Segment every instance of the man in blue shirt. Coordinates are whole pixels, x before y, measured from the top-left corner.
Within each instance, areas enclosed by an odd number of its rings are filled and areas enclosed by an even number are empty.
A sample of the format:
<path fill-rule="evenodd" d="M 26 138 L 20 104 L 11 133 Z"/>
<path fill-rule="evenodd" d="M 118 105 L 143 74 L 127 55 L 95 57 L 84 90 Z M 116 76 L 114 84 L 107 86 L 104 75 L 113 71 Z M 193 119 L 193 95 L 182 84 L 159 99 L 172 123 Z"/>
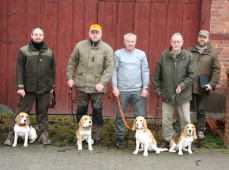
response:
<path fill-rule="evenodd" d="M 124 46 L 126 47 L 115 51 L 115 56 L 114 54 L 115 62 L 115 66 L 112 77 L 112 82 L 113 92 L 114 96 L 120 99 L 121 107 L 126 117 L 126 111 L 129 103 L 130 103 L 136 118 L 138 116 L 144 116 L 144 98 L 146 98 L 148 94 L 149 76 L 149 71 L 147 58 L 145 52 L 135 48 L 137 37 L 135 34 L 129 33 L 124 36 Z M 119 109 L 117 107 L 116 112 L 116 125 L 115 129 L 116 137 L 116 142 L 115 144 L 117 148 L 122 144 L 124 136 L 125 127 L 121 117 Z"/>

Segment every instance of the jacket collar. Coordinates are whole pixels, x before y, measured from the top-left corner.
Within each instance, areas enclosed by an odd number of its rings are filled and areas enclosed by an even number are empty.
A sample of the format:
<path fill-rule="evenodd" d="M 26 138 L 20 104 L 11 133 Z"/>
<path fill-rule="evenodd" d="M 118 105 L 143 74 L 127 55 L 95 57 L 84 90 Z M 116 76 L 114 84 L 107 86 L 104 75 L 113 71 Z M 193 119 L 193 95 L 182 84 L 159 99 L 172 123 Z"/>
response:
<path fill-rule="evenodd" d="M 210 44 L 208 42 L 207 47 L 208 48 L 204 50 L 202 54 L 208 54 L 212 52 L 212 49 Z M 191 46 L 191 52 L 198 52 L 199 53 L 197 48 L 195 44 L 192 48 Z"/>
<path fill-rule="evenodd" d="M 32 39 L 29 43 L 29 46 L 30 50 L 34 51 L 38 51 L 34 46 L 32 42 L 31 43 Z M 44 43 L 40 51 L 44 51 L 48 49 L 48 48 L 45 42 Z"/>

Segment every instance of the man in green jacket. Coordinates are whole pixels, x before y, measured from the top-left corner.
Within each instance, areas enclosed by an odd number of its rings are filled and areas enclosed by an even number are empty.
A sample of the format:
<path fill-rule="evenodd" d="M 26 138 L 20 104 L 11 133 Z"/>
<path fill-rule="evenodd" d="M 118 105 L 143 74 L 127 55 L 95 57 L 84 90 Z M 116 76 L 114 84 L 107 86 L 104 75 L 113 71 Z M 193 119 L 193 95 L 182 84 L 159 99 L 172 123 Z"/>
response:
<path fill-rule="evenodd" d="M 36 119 L 40 129 L 39 137 L 38 141 L 46 145 L 52 143 L 48 136 L 48 107 L 49 103 L 50 95 L 53 91 L 55 82 L 55 63 L 54 56 L 51 50 L 47 46 L 45 42 L 43 41 L 44 37 L 44 31 L 40 28 L 33 28 L 31 35 L 31 40 L 28 45 L 21 48 L 18 53 L 16 67 L 16 87 L 17 93 L 20 97 L 16 112 L 16 114 L 23 112 L 29 113 L 31 110 L 34 102 L 36 102 Z M 4 144 L 11 146 L 13 139 L 13 130 L 14 122 L 10 127 L 10 131 L 6 140 Z"/>
<path fill-rule="evenodd" d="M 102 112 L 103 104 L 103 100 L 104 92 L 106 92 L 107 88 L 106 86 L 109 81 L 111 77 L 114 65 L 113 52 L 112 48 L 106 43 L 101 40 L 102 34 L 102 30 L 101 26 L 97 24 L 90 25 L 89 34 L 89 39 L 84 40 L 77 43 L 74 50 L 69 59 L 67 67 L 66 75 L 68 80 L 67 83 L 71 89 L 75 84 L 77 91 L 77 111 L 76 116 L 78 123 L 82 116 L 88 114 L 92 114 L 92 120 L 93 124 L 92 129 L 92 139 L 94 140 L 94 144 L 101 145 L 101 133 L 103 122 Z M 88 105 L 90 101 L 92 106 L 92 111 L 88 112 Z"/>
<path fill-rule="evenodd" d="M 163 102 L 162 103 L 162 131 L 163 141 L 160 147 L 164 148 L 167 147 L 170 141 L 174 137 L 175 133 L 173 129 L 173 119 L 174 111 L 175 107 L 178 107 L 178 111 L 180 119 L 181 125 L 181 129 L 183 129 L 186 123 L 190 123 L 190 101 L 192 98 L 192 86 L 196 72 L 196 67 L 194 62 L 193 55 L 189 52 L 183 49 L 182 50 L 183 42 L 183 36 L 179 33 L 174 33 L 171 38 L 170 42 L 171 44 L 171 48 L 162 52 L 157 62 L 155 70 L 153 74 L 153 79 L 152 79 L 155 91 L 156 94 L 162 97 Z"/>
<path fill-rule="evenodd" d="M 193 99 L 196 103 L 197 109 L 197 132 L 198 138 L 202 139 L 205 138 L 204 132 L 205 128 L 206 104 L 207 106 L 208 97 L 210 93 L 210 91 L 214 90 L 220 78 L 220 63 L 218 59 L 217 53 L 212 49 L 210 45 L 209 32 L 205 30 L 201 30 L 198 35 L 197 37 L 197 41 L 196 45 L 195 45 L 189 49 L 188 50 L 193 54 L 195 62 L 196 62 L 197 66 L 197 75 L 195 78 L 193 86 Z M 201 86 L 200 77 L 207 78 L 209 78 L 207 82 L 203 82 L 203 86 Z"/>

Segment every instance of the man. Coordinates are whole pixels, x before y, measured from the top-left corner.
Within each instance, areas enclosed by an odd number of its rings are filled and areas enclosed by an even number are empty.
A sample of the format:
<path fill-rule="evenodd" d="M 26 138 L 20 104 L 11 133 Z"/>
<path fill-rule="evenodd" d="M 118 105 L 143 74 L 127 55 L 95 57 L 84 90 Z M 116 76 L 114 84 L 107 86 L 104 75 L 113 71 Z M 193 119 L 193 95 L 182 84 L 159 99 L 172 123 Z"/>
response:
<path fill-rule="evenodd" d="M 103 100 L 104 92 L 106 92 L 107 88 L 106 86 L 109 81 L 111 77 L 114 65 L 113 52 L 112 48 L 107 44 L 101 40 L 102 34 L 102 30 L 101 26 L 97 24 L 90 25 L 89 34 L 89 39 L 84 40 L 76 44 L 75 48 L 73 52 L 70 57 L 67 67 L 66 75 L 68 80 L 67 83 L 71 89 L 75 84 L 77 91 L 77 111 L 76 116 L 78 123 L 82 116 L 91 113 L 88 110 L 88 105 L 91 101 L 92 111 L 92 119 L 93 123 L 92 132 L 92 139 L 94 140 L 94 144 L 101 145 L 101 133 L 103 122 L 102 112 L 103 104 Z M 74 73 L 76 69 L 76 74 Z"/>
<path fill-rule="evenodd" d="M 146 98 L 148 94 L 149 76 L 149 71 L 147 58 L 145 52 L 135 48 L 137 40 L 137 36 L 131 33 L 127 33 L 129 34 L 124 35 L 124 46 L 126 47 L 115 51 L 115 67 L 112 76 L 112 82 L 113 92 L 114 96 L 120 99 L 121 106 L 123 111 L 126 117 L 126 111 L 129 103 L 130 103 L 134 112 L 135 116 L 144 116 L 144 98 Z M 116 109 L 116 125 L 115 129 L 116 137 L 116 141 L 115 146 L 118 147 L 122 144 L 124 138 L 124 134 L 125 128 L 118 107 Z"/>
<path fill-rule="evenodd" d="M 193 47 L 188 50 L 193 54 L 195 62 L 197 63 L 197 75 L 195 78 L 193 86 L 193 99 L 196 103 L 197 109 L 197 134 L 199 139 L 201 139 L 205 138 L 204 132 L 205 128 L 206 104 L 207 106 L 208 97 L 210 93 L 210 91 L 214 90 L 220 78 L 220 62 L 219 62 L 217 54 L 213 50 L 210 45 L 210 43 L 209 32 L 205 30 L 201 30 L 198 35 L 197 38 L 197 43 Z M 210 80 L 206 84 L 204 87 L 201 87 L 200 82 L 200 76 L 202 75 L 209 75 Z"/>
<path fill-rule="evenodd" d="M 160 147 L 164 148 L 167 147 L 170 141 L 173 137 L 175 133 L 173 129 L 173 119 L 174 111 L 175 107 L 178 107 L 178 111 L 180 119 L 181 125 L 181 129 L 183 129 L 186 123 L 190 123 L 190 101 L 192 97 L 192 86 L 193 82 L 196 72 L 196 68 L 192 54 L 182 48 L 184 42 L 181 33 L 174 33 L 171 38 L 170 42 L 171 48 L 166 50 L 162 52 L 159 58 L 154 72 L 152 81 L 153 81 L 155 92 L 158 95 L 162 96 L 162 131 L 163 141 Z"/>
<path fill-rule="evenodd" d="M 30 112 L 34 102 L 36 103 L 35 111 L 37 123 L 38 123 L 40 131 L 38 141 L 46 145 L 51 144 L 51 140 L 49 140 L 48 133 L 48 107 L 49 103 L 50 95 L 53 91 L 55 82 L 55 63 L 54 56 L 51 50 L 49 49 L 44 41 L 44 31 L 40 28 L 33 28 L 31 35 L 31 40 L 28 45 L 21 48 L 18 53 L 16 67 L 16 85 L 17 93 L 20 97 L 16 112 L 16 114 L 23 112 L 29 113 Z M 10 131 L 7 139 L 4 144 L 11 146 L 13 138 L 13 130 L 14 122 L 10 129 Z"/>

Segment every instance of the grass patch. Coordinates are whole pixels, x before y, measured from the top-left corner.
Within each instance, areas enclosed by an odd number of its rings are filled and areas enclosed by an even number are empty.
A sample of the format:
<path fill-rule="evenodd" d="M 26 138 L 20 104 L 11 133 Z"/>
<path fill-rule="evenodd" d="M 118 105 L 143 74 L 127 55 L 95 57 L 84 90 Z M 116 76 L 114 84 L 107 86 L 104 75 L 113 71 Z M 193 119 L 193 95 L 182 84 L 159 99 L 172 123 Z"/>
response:
<path fill-rule="evenodd" d="M 49 123 L 50 137 L 53 142 L 53 146 L 62 146 L 75 145 L 76 141 L 75 137 L 75 133 L 78 128 L 77 122 L 73 122 L 73 119 L 71 115 L 49 115 Z M 104 146 L 111 148 L 115 147 L 114 146 L 115 140 L 115 118 L 105 118 L 104 121 L 103 129 L 101 138 Z M 206 131 L 206 139 L 202 140 L 196 140 L 195 142 L 200 148 L 215 149 L 224 149 L 224 142 L 223 133 L 221 137 L 218 137 L 214 134 L 212 132 Z M 8 127 L 10 122 L 14 119 L 14 115 L 12 114 L 0 113 L 1 122 L 0 125 L 0 133 L 5 137 L 1 137 L 2 139 L 1 144 L 3 144 L 6 137 L 8 133 Z M 124 141 L 122 148 L 135 148 L 135 132 L 127 129 L 126 128 L 125 133 Z M 161 130 L 161 123 L 155 126 L 154 121 L 147 119 L 148 127 L 154 135 L 155 139 L 157 140 L 158 144 L 162 141 Z M 34 115 L 30 115 L 31 124 L 38 132 L 39 129 Z M 131 128 L 132 126 L 134 119 L 127 119 L 128 124 Z M 225 126 L 221 126 L 220 129 L 223 132 Z"/>

